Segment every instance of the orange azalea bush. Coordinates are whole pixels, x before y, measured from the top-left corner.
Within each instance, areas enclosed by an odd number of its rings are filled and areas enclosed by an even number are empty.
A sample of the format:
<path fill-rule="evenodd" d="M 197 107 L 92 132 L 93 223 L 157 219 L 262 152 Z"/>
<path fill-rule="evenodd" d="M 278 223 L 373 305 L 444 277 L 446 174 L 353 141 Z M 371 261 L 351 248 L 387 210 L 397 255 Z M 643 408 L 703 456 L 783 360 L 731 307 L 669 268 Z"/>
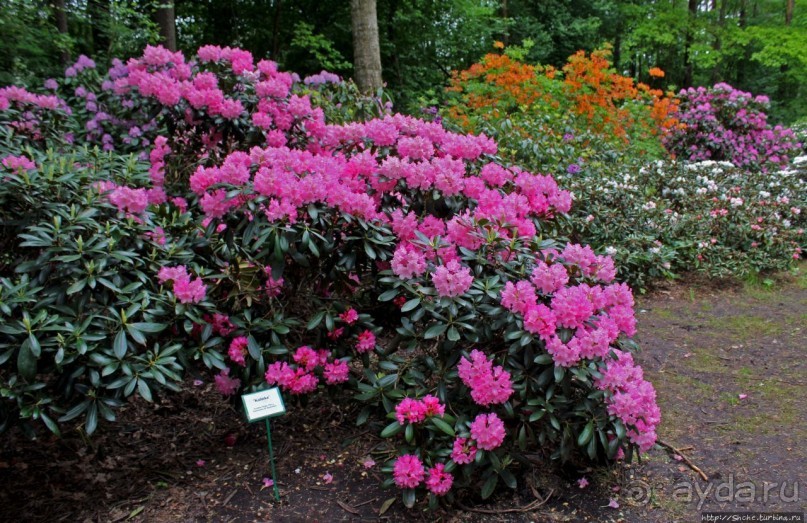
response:
<path fill-rule="evenodd" d="M 561 71 L 548 66 L 525 64 L 517 58 L 517 53 L 489 54 L 468 69 L 454 74 L 448 90 L 451 95 L 446 116 L 466 130 L 478 130 L 505 118 L 510 119 L 516 134 L 524 137 L 526 126 L 521 123 L 552 114 L 549 125 L 539 127 L 539 131 L 552 136 L 568 134 L 569 128 L 579 131 L 591 131 L 597 138 L 612 142 L 622 142 L 621 147 L 639 145 L 640 149 L 662 151 L 657 135 L 677 125 L 677 101 L 673 96 L 615 72 L 609 63 L 610 51 L 603 49 L 587 54 L 581 50 L 571 56 Z M 653 68 L 651 76 L 659 77 L 665 74 L 658 68 Z M 557 132 L 565 126 L 567 131 Z M 522 115 L 514 120 L 516 114 Z"/>

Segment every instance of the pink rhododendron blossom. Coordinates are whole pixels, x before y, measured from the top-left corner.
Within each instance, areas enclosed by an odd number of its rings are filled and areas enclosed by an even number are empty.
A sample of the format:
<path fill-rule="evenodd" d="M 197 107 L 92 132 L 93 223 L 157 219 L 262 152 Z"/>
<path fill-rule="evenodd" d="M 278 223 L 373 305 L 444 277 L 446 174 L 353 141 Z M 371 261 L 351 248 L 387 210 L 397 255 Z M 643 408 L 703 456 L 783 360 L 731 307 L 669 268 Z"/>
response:
<path fill-rule="evenodd" d="M 445 405 L 442 404 L 438 398 L 432 395 L 425 395 L 421 401 L 425 409 L 425 415 L 428 417 L 436 416 L 441 417 L 445 414 Z"/>
<path fill-rule="evenodd" d="M 463 294 L 472 286 L 473 278 L 468 267 L 463 267 L 457 261 L 453 260 L 441 266 L 437 267 L 432 275 L 432 280 L 439 295 L 446 297 L 455 297 Z"/>
<path fill-rule="evenodd" d="M 499 417 L 493 412 L 488 414 L 479 414 L 470 425 L 471 435 L 479 448 L 489 451 L 499 447 L 503 442 L 505 438 L 505 428 L 503 423 Z"/>
<path fill-rule="evenodd" d="M 424 421 L 426 418 L 427 407 L 424 403 L 416 399 L 410 398 L 405 398 L 395 407 L 396 418 L 401 425 L 408 423 L 418 423 Z"/>
<path fill-rule="evenodd" d="M 445 466 L 443 463 L 439 463 L 428 470 L 428 476 L 426 480 L 426 486 L 430 492 L 438 496 L 445 495 L 450 490 L 453 483 L 453 475 L 450 473 L 445 471 Z"/>
<path fill-rule="evenodd" d="M 295 395 L 303 394 L 312 392 L 317 389 L 318 380 L 315 375 L 307 373 L 304 368 L 299 368 L 295 369 L 284 362 L 276 362 L 268 366 L 265 376 L 265 380 L 269 385 L 273 385 L 277 384 L 283 390 L 288 391 Z"/>
<path fill-rule="evenodd" d="M 182 279 L 174 280 L 174 293 L 181 303 L 199 303 L 205 298 L 206 292 L 206 288 L 201 278 L 197 278 L 192 280 L 188 279 Z"/>
<path fill-rule="evenodd" d="M 509 373 L 500 366 L 493 366 L 491 361 L 480 350 L 472 350 L 470 360 L 463 357 L 458 365 L 458 373 L 463 382 L 471 389 L 471 397 L 478 404 L 484 406 L 504 403 L 512 395 L 513 391 Z"/>
<path fill-rule="evenodd" d="M 206 288 L 201 278 L 191 280 L 189 275 L 185 266 L 179 266 L 175 267 L 162 267 L 158 273 L 158 280 L 161 284 L 173 279 L 173 286 L 174 294 L 181 303 L 198 303 L 205 299 L 206 292 Z"/>
<path fill-rule="evenodd" d="M 308 346 L 301 346 L 294 352 L 293 359 L 297 364 L 308 372 L 313 371 L 320 363 L 319 355 L 315 350 Z"/>
<path fill-rule="evenodd" d="M 402 243 L 395 251 L 392 262 L 392 270 L 397 276 L 403 279 L 407 279 L 417 277 L 423 274 L 427 268 L 425 256 L 413 247 L 408 247 Z"/>
<path fill-rule="evenodd" d="M 233 339 L 229 345 L 228 354 L 229 358 L 235 363 L 243 367 L 246 365 L 245 358 L 247 353 L 248 339 L 245 337 L 241 336 Z"/>
<path fill-rule="evenodd" d="M 235 326 L 230 321 L 229 317 L 223 314 L 216 313 L 211 317 L 205 317 L 205 320 L 212 325 L 214 332 L 222 336 L 227 336 L 235 330 Z"/>
<path fill-rule="evenodd" d="M 358 320 L 358 314 L 356 310 L 351 308 L 346 311 L 340 314 L 339 318 L 347 324 L 351 325 Z"/>
<path fill-rule="evenodd" d="M 547 265 L 544 261 L 538 260 L 535 267 L 532 272 L 530 280 L 536 288 L 544 294 L 551 294 L 561 289 L 568 283 L 569 278 L 565 266 L 559 263 L 555 263 L 551 265 Z"/>
<path fill-rule="evenodd" d="M 375 348 L 376 343 L 376 339 L 374 334 L 370 330 L 366 330 L 358 335 L 358 340 L 356 345 L 356 349 L 358 353 L 363 353 L 371 351 Z"/>
<path fill-rule="evenodd" d="M 414 455 L 407 454 L 399 457 L 395 462 L 393 468 L 393 477 L 396 485 L 400 488 L 416 488 L 424 479 L 425 475 L 425 471 L 422 463 L 418 457 Z"/>
<path fill-rule="evenodd" d="M 524 329 L 530 333 L 537 334 L 545 341 L 552 337 L 556 331 L 557 318 L 550 308 L 543 304 L 540 304 L 529 307 L 524 316 Z"/>
<path fill-rule="evenodd" d="M 148 192 L 146 189 L 132 189 L 128 187 L 117 187 L 108 196 L 110 202 L 117 206 L 121 212 L 126 212 L 134 214 L 139 214 L 145 211 L 149 203 Z"/>
<path fill-rule="evenodd" d="M 324 366 L 323 376 L 325 377 L 326 383 L 332 385 L 346 382 L 349 378 L 349 368 L 346 362 L 340 360 L 336 360 L 330 363 L 326 363 Z"/>
<path fill-rule="evenodd" d="M 502 297 L 501 302 L 504 307 L 511 311 L 524 315 L 531 307 L 535 307 L 537 298 L 535 293 L 535 289 L 529 281 L 521 280 L 514 285 L 513 282 L 507 281 L 502 292 Z"/>
<path fill-rule="evenodd" d="M 214 377 L 215 388 L 224 396 L 231 396 L 241 387 L 241 381 L 237 378 L 231 378 L 229 375 L 230 368 L 225 368 L 220 371 L 220 373 Z"/>
<path fill-rule="evenodd" d="M 336 340 L 340 338 L 344 333 L 344 327 L 340 327 L 330 331 L 329 331 L 327 335 L 329 339 L 334 340 Z"/>
<path fill-rule="evenodd" d="M 611 392 L 611 396 L 606 399 L 609 414 L 617 417 L 629 427 L 628 436 L 631 441 L 639 446 L 642 451 L 649 450 L 656 442 L 656 429 L 661 419 L 660 410 L 656 402 L 656 393 L 651 384 L 644 379 L 642 369 L 634 363 L 631 353 L 620 351 L 615 349 L 616 359 L 608 360 L 600 378 L 595 382 L 598 388 Z"/>
<path fill-rule="evenodd" d="M 24 155 L 15 156 L 9 155 L 2 159 L 2 165 L 11 171 L 30 170 L 36 169 L 36 164 Z"/>
<path fill-rule="evenodd" d="M 472 439 L 458 437 L 455 439 L 451 456 L 452 460 L 459 464 L 468 464 L 474 461 L 477 451 L 476 445 Z"/>
<path fill-rule="evenodd" d="M 265 289 L 268 297 L 276 297 L 280 295 L 284 284 L 284 279 L 279 277 L 276 281 L 270 274 L 267 278 Z"/>

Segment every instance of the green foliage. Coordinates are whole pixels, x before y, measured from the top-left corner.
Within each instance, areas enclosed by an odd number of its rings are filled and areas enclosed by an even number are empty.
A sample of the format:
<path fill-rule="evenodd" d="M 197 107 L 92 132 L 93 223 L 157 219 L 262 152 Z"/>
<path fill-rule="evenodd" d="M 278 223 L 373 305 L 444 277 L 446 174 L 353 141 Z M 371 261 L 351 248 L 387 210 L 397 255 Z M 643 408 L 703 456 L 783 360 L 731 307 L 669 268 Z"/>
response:
<path fill-rule="evenodd" d="M 39 3 L 27 0 L 7 0 L 0 11 L 0 33 L 3 37 L 0 41 L 0 85 L 29 81 L 57 74 L 59 70 L 58 62 L 60 51 L 68 49 L 74 44 L 70 37 L 59 34 L 54 24 L 48 19 Z"/>
<path fill-rule="evenodd" d="M 300 63 L 301 68 L 305 70 L 319 67 L 329 71 L 339 72 L 347 70 L 351 67 L 351 64 L 345 60 L 343 55 L 339 51 L 334 48 L 333 43 L 321 34 L 314 34 L 312 25 L 305 22 L 299 22 L 295 28 L 293 37 L 290 44 L 290 48 L 302 54 L 309 54 L 312 59 Z M 313 59 L 313 64 L 309 62 Z"/>
<path fill-rule="evenodd" d="M 0 397 L 0 429 L 22 420 L 24 430 L 33 434 L 32 421 L 41 421 L 53 432 L 59 434 L 59 424 L 80 419 L 88 435 L 95 430 L 100 419 L 115 421 L 114 409 L 135 392 L 149 402 L 162 389 L 177 390 L 183 369 L 199 347 L 176 343 L 169 327 L 181 326 L 191 312 L 175 305 L 161 293 L 153 275 L 167 259 L 176 264 L 191 259 L 193 236 L 162 246 L 153 232 L 157 225 L 174 232 L 189 231 L 188 218 L 165 206 L 149 216 L 148 223 L 121 215 L 105 201 L 95 183 L 107 180 L 136 184 L 145 182 L 148 165 L 133 158 L 79 149 L 72 154 L 40 153 L 30 149 L 25 152 L 42 165 L 42 169 L 6 174 L 0 192 L 3 233 L 2 244 L 14 254 L 0 278 Z M 0 144 L 0 151 L 7 152 L 11 143 Z"/>

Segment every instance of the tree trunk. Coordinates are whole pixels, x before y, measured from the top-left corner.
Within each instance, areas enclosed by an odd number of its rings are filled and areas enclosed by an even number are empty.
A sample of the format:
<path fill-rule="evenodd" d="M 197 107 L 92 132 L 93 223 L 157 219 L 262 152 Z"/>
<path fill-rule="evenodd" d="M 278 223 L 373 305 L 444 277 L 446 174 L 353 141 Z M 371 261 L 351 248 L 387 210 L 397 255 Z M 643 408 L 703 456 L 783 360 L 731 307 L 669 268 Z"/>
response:
<path fill-rule="evenodd" d="M 713 48 L 718 56 L 720 55 L 722 48 L 722 42 L 723 32 L 725 29 L 725 23 L 728 0 L 721 0 L 720 3 L 718 15 L 718 21 L 717 34 L 713 46 Z M 714 84 L 719 82 L 722 78 L 721 65 L 722 67 L 722 60 L 719 60 L 713 67 L 711 75 L 711 83 Z"/>
<path fill-rule="evenodd" d="M 792 99 L 796 93 L 798 88 L 789 76 L 789 64 L 785 63 L 780 66 L 780 73 L 779 84 L 777 90 L 777 97 L 780 102 Z M 786 0 L 785 7 L 785 15 L 784 24 L 786 28 L 789 28 L 792 24 L 794 4 L 794 0 Z"/>
<path fill-rule="evenodd" d="M 108 0 L 88 0 L 87 5 L 88 17 L 90 21 L 92 38 L 93 50 L 96 55 L 104 55 L 109 52 L 110 42 L 108 35 L 104 27 L 109 16 L 109 4 Z"/>
<path fill-rule="evenodd" d="M 275 3 L 275 9 L 273 17 L 272 44 L 271 56 L 273 60 L 277 61 L 280 49 L 279 48 L 279 35 L 282 10 L 282 0 L 277 0 Z"/>
<path fill-rule="evenodd" d="M 64 0 L 55 0 L 53 3 L 54 15 L 57 28 L 62 35 L 68 35 L 69 33 L 67 15 L 65 8 L 65 4 Z M 60 53 L 60 58 L 62 65 L 66 66 L 70 64 L 71 58 L 69 50 L 65 49 Z"/>
<path fill-rule="evenodd" d="M 506 25 L 509 15 L 508 4 L 508 0 L 502 0 L 502 18 Z M 505 45 L 509 45 L 509 29 L 504 32 L 502 41 Z"/>
<path fill-rule="evenodd" d="M 177 49 L 175 15 L 175 7 L 173 2 L 166 0 L 161 0 L 163 3 L 157 7 L 154 18 L 159 28 L 160 42 L 163 46 L 174 53 Z"/>
<path fill-rule="evenodd" d="M 699 3 L 699 0 L 688 0 L 688 23 L 685 35 L 684 62 L 684 75 L 682 83 L 682 88 L 687 88 L 692 86 L 694 73 L 693 72 L 693 66 L 691 58 L 691 49 L 694 38 L 694 25 Z"/>
<path fill-rule="evenodd" d="M 362 92 L 374 92 L 382 86 L 382 72 L 376 4 L 376 0 L 350 0 L 354 55 L 354 79 Z"/>
<path fill-rule="evenodd" d="M 746 45 L 744 51 L 744 55 L 746 59 L 739 61 L 736 66 L 735 87 L 743 89 L 746 76 L 746 65 L 750 57 L 749 46 Z M 747 28 L 747 0 L 740 0 L 738 23 L 738 26 L 742 32 Z"/>

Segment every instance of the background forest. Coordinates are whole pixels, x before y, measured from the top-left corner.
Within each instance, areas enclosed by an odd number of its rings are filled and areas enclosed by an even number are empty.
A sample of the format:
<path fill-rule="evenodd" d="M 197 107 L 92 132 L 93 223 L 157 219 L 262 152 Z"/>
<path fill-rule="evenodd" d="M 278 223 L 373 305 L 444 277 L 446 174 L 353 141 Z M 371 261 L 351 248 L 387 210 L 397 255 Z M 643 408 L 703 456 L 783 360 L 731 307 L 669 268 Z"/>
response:
<path fill-rule="evenodd" d="M 795 8 L 793 0 L 542 0 L 377 0 L 377 14 L 384 81 L 399 111 L 416 112 L 424 105 L 440 104 L 452 71 L 465 69 L 491 49 L 494 41 L 525 47 L 524 61 L 560 67 L 573 52 L 611 46 L 615 71 L 647 83 L 649 69 L 655 66 L 666 72 L 659 88 L 682 88 L 726 82 L 741 90 L 771 97 L 770 121 L 791 124 L 807 116 L 807 12 Z M 160 28 L 175 20 L 175 45 L 188 54 L 204 44 L 241 47 L 278 62 L 283 69 L 296 71 L 302 76 L 325 69 L 344 76 L 352 76 L 353 60 L 350 2 L 313 0 L 179 0 L 173 5 L 151 0 L 63 0 L 59 1 L 7 0 L 0 14 L 0 84 L 30 84 L 32 80 L 61 75 L 60 71 L 81 53 L 91 56 L 104 65 L 112 57 L 126 58 L 138 55 L 146 44 L 161 41 Z"/>

